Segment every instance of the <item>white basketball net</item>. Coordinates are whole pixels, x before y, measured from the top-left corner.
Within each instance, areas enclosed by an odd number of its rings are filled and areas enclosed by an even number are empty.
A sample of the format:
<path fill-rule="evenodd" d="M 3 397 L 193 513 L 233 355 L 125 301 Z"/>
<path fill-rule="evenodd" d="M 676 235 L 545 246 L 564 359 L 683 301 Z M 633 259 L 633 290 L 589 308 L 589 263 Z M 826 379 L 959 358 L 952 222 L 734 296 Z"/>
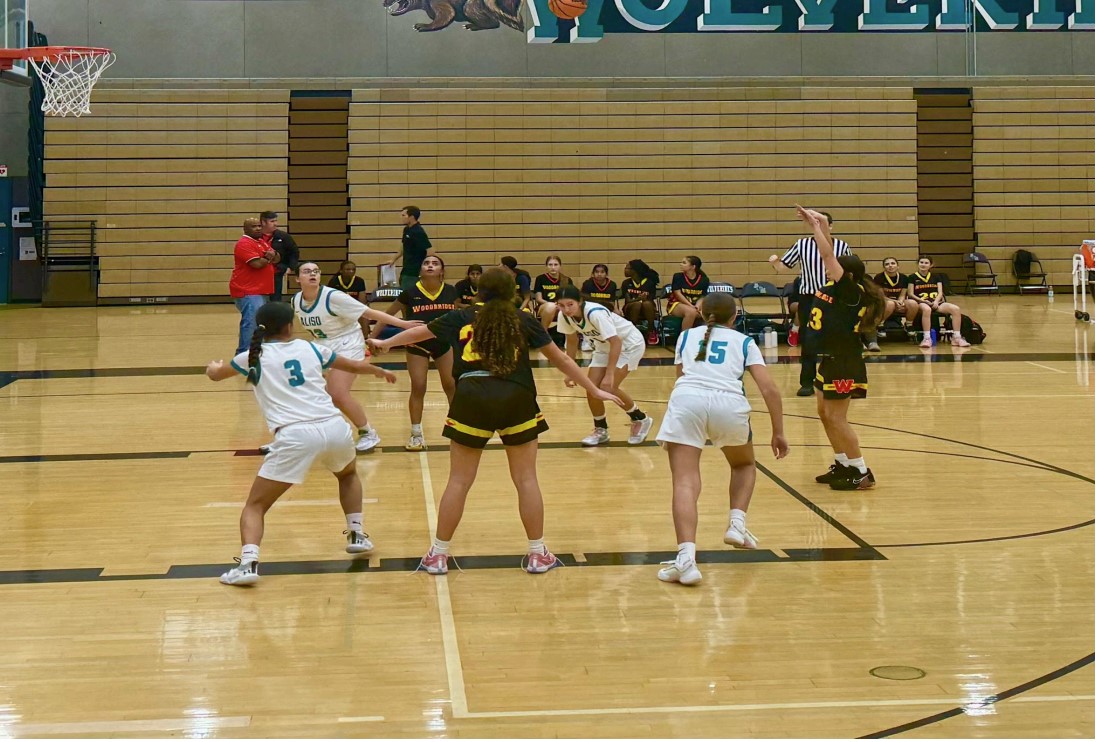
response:
<path fill-rule="evenodd" d="M 64 51 L 40 60 L 31 57 L 30 61 L 44 88 L 43 113 L 53 116 L 79 116 L 90 113 L 90 99 L 93 88 L 101 75 L 117 59 L 113 52 L 100 51 L 90 52 Z"/>

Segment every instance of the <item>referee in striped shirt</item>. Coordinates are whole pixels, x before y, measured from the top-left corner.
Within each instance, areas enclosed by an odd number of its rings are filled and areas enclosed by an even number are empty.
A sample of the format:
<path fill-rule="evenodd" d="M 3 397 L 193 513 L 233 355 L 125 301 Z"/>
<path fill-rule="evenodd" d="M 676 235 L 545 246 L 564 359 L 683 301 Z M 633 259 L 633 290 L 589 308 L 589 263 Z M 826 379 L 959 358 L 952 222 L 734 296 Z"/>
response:
<path fill-rule="evenodd" d="M 769 262 L 777 272 L 785 272 L 801 264 L 801 278 L 797 314 L 797 323 L 801 331 L 807 321 L 814 299 L 814 293 L 827 282 L 825 267 L 814 237 L 800 238 L 781 258 L 774 254 L 769 258 Z M 814 354 L 807 353 L 805 349 L 801 348 L 800 388 L 796 395 L 800 397 L 813 396 L 817 362 Z M 839 257 L 851 253 L 850 245 L 839 239 L 834 239 L 835 256 Z M 831 227 L 834 219 L 828 212 L 819 211 L 825 215 Z"/>

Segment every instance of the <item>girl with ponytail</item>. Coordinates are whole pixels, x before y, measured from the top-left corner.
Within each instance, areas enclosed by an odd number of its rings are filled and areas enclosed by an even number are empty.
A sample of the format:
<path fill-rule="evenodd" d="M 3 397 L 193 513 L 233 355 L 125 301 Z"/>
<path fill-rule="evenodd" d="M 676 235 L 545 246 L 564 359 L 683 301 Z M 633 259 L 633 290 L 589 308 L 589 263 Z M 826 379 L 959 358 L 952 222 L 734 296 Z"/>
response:
<path fill-rule="evenodd" d="M 721 293 L 707 295 L 698 306 L 699 317 L 707 326 L 688 329 L 679 336 L 674 357 L 678 375 L 657 440 L 668 452 L 673 484 L 673 518 L 678 544 L 678 556 L 657 573 L 660 581 L 694 585 L 703 579 L 696 562 L 697 503 L 701 488 L 700 458 L 708 439 L 721 450 L 731 468 L 729 519 L 723 542 L 741 549 L 755 549 L 758 541 L 746 527 L 746 512 L 753 494 L 756 470 L 749 413 L 751 408 L 744 392 L 743 377 L 748 370 L 757 385 L 768 409 L 772 431 L 770 445 L 777 460 L 787 455 L 789 445 L 784 437 L 781 396 L 753 339 L 732 329 L 737 309 L 733 296 Z"/>
<path fill-rule="evenodd" d="M 339 497 L 346 519 L 347 552 L 355 554 L 372 552 L 374 545 L 362 529 L 362 487 L 356 471 L 355 450 L 352 431 L 327 392 L 324 371 L 331 368 L 355 374 L 371 374 L 394 384 L 396 376 L 363 360 L 354 360 L 338 355 L 329 348 L 293 338 L 294 309 L 287 303 L 271 302 L 259 307 L 249 348 L 228 362 L 212 361 L 206 367 L 206 376 L 214 381 L 222 381 L 238 374 L 245 377 L 275 438 L 253 484 L 240 518 L 242 550 L 237 565 L 221 575 L 220 582 L 230 585 L 252 585 L 258 581 L 259 546 L 263 535 L 266 511 L 292 486 L 303 482 L 313 462 L 318 459 L 338 479 Z"/>
<path fill-rule="evenodd" d="M 865 462 L 856 433 L 847 420 L 850 400 L 866 398 L 868 383 L 860 334 L 861 328 L 875 328 L 884 316 L 886 299 L 878 285 L 868 277 L 862 259 L 849 253 L 836 258 L 828 220 L 824 214 L 797 206 L 798 216 L 813 229 L 829 282 L 816 292 L 803 333 L 804 350 L 816 354 L 820 360 L 814 385 L 818 412 L 836 459 L 827 472 L 816 477 L 816 482 L 825 483 L 838 490 L 865 490 L 875 486 L 875 477 Z"/>
<path fill-rule="evenodd" d="M 543 543 L 543 502 L 536 471 L 538 436 L 548 428 L 538 405 L 528 350 L 539 350 L 554 367 L 598 399 L 624 406 L 618 397 L 597 387 L 552 341 L 546 330 L 532 314 L 519 311 L 515 305 L 515 285 L 513 275 L 501 267 L 485 271 L 479 282 L 479 303 L 471 307 L 455 310 L 420 327 L 410 328 L 387 340 L 369 339 L 376 353 L 438 337 L 453 346 L 456 389 L 442 435 L 450 439 L 450 475 L 439 505 L 435 539 L 419 566 L 434 575 L 447 573 L 450 542 L 461 520 L 468 492 L 475 480 L 483 448 L 497 432 L 506 450 L 511 476 L 518 493 L 519 512 L 529 541 L 527 557 L 521 561 L 525 572 L 542 573 L 561 565 Z"/>

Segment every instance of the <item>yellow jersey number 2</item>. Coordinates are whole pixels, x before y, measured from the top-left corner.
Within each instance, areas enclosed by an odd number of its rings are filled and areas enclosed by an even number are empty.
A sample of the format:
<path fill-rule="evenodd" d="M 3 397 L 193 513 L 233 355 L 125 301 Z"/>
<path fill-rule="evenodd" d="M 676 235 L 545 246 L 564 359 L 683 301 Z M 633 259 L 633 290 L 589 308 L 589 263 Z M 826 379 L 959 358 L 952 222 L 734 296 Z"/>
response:
<path fill-rule="evenodd" d="M 473 326 L 470 324 L 461 328 L 459 335 L 459 339 L 462 346 L 462 360 L 467 363 L 474 363 L 483 359 L 477 352 L 475 352 L 473 345 Z"/>

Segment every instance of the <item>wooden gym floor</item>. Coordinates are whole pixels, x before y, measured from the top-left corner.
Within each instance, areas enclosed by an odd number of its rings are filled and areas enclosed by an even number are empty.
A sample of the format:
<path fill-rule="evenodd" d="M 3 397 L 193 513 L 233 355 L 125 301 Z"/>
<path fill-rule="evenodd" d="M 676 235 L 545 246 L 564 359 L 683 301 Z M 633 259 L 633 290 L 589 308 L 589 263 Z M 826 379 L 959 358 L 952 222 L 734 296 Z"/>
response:
<path fill-rule="evenodd" d="M 550 369 L 536 371 L 548 423 L 539 469 L 547 504 L 547 542 L 570 566 L 534 578 L 517 569 L 525 544 L 501 450 L 488 450 L 453 549 L 465 570 L 441 579 L 408 574 L 426 547 L 447 470 L 443 395 L 432 377 L 425 423 L 431 452 L 406 454 L 406 376 L 394 388 L 363 378 L 356 389 L 383 438 L 384 451 L 359 458 L 366 489 L 366 526 L 379 545 L 374 558 L 352 562 L 343 551 L 342 522 L 332 480 L 318 471 L 273 509 L 263 547 L 263 581 L 254 589 L 225 588 L 214 579 L 238 552 L 237 512 L 259 463 L 254 449 L 269 438 L 250 392 L 240 383 L 212 384 L 200 374 L 206 360 L 230 355 L 238 315 L 228 306 L 85 309 L 14 308 L 0 313 L 1 476 L 4 519 L 0 519 L 0 736 L 341 736 L 508 737 L 718 736 L 1093 737 L 1093 330 L 1074 321 L 1068 298 L 1010 297 L 961 300 L 990 333 L 986 345 L 964 352 L 891 344 L 869 368 L 872 395 L 853 414 L 880 486 L 868 493 L 837 493 L 812 482 L 830 461 L 812 400 L 797 399 L 794 352 L 782 346 L 775 372 L 785 396 L 790 457 L 777 463 L 764 448 L 749 525 L 762 541 L 758 552 L 733 552 L 722 545 L 728 471 L 714 452 L 706 454 L 699 543 L 706 582 L 693 590 L 656 581 L 657 563 L 674 552 L 666 456 L 654 445 L 583 450 L 575 444 L 591 425 L 583 398 Z M 666 351 L 653 351 L 627 387 L 659 419 L 674 378 Z M 768 441 L 769 422 L 750 384 L 757 440 Z M 625 438 L 625 416 L 609 418 L 616 441 Z"/>

